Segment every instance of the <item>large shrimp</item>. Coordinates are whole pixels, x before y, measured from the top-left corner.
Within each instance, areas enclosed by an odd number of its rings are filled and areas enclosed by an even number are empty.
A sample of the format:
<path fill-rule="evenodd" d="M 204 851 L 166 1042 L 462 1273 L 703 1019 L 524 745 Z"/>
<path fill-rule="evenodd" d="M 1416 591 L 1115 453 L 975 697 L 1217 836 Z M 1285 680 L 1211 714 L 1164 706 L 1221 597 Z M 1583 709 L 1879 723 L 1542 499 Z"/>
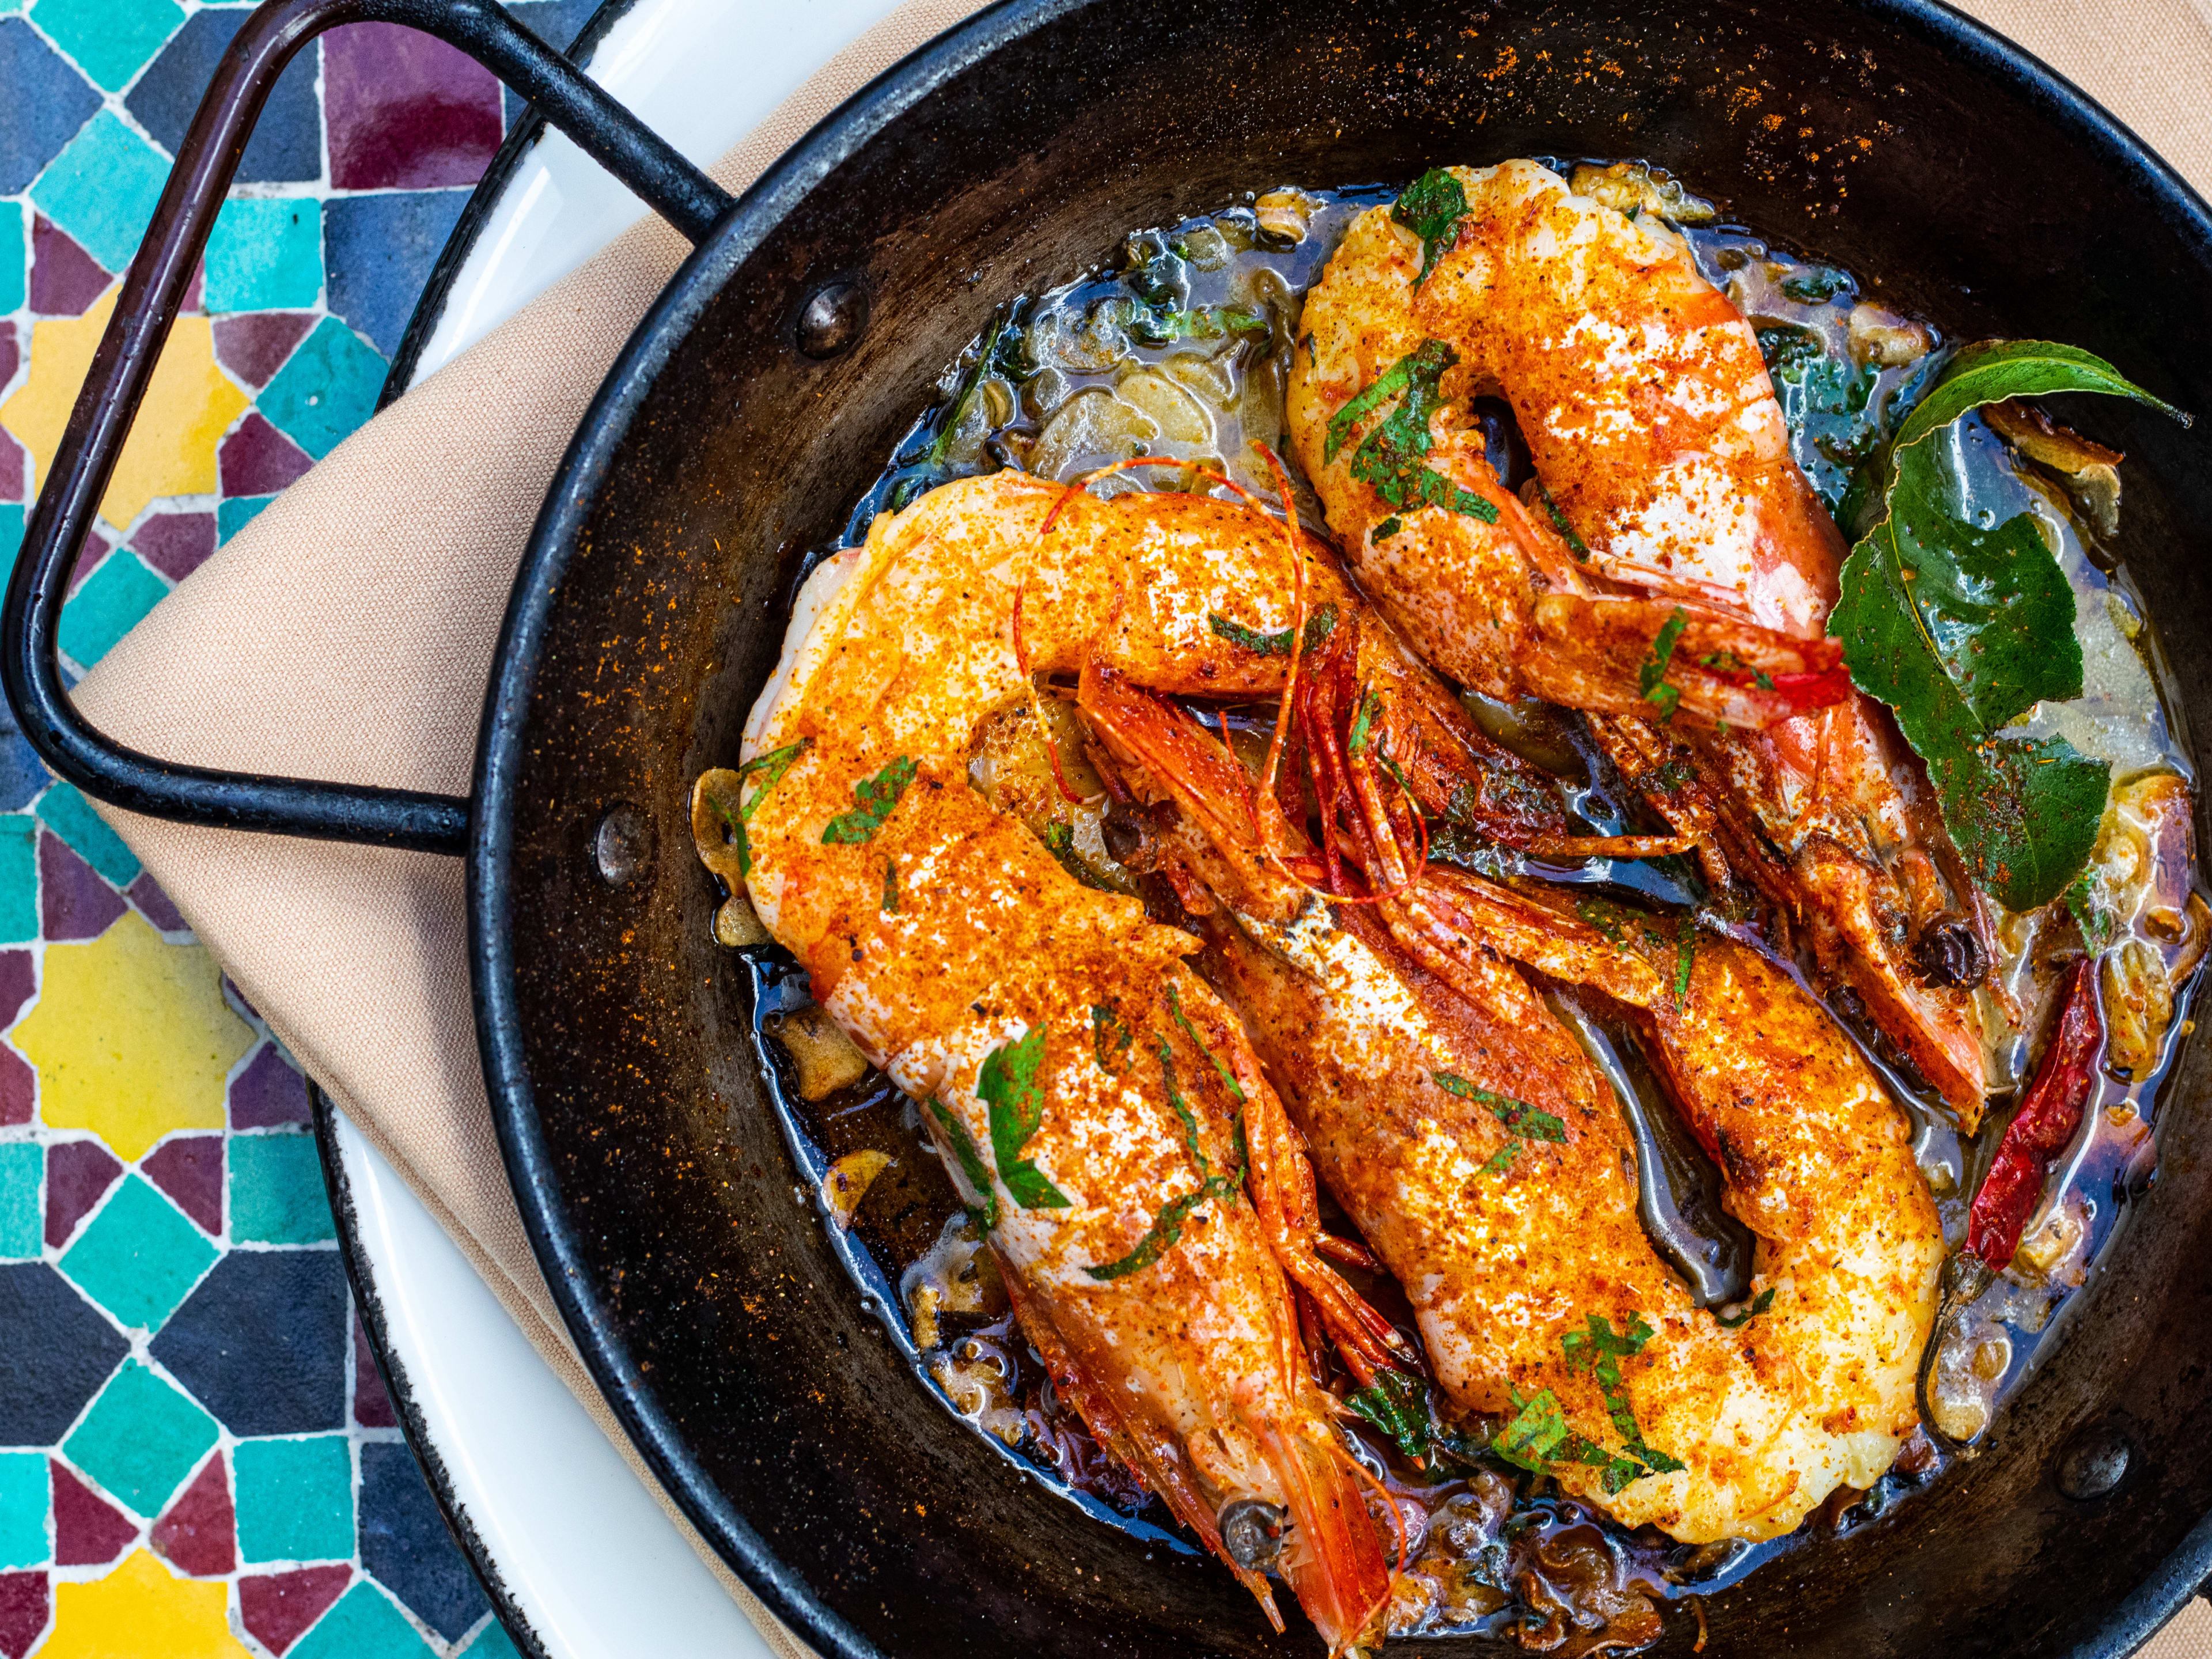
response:
<path fill-rule="evenodd" d="M 1486 169 L 1448 168 L 1467 205 L 1430 246 L 1380 208 L 1357 219 L 1304 304 L 1287 415 L 1295 448 L 1362 583 L 1427 659 L 1473 689 L 1499 697 L 1534 696 L 1589 712 L 1597 738 L 1675 828 L 1698 837 L 1710 874 L 1745 878 L 1796 914 L 1820 953 L 1972 1130 L 1987 1093 L 1979 1018 L 1966 991 L 1924 981 L 1914 953 L 1933 928 L 1990 926 L 1885 711 L 1849 686 L 1825 629 L 1844 546 L 1788 449 L 1786 428 L 1750 326 L 1667 228 L 1580 197 L 1540 165 L 1519 160 Z M 1495 392 L 1512 404 L 1537 475 L 1522 501 L 1499 486 L 1465 400 Z"/>
<path fill-rule="evenodd" d="M 1352 1460 L 1308 1370 L 1289 1282 L 1316 1299 L 1347 1349 L 1387 1364 L 1395 1334 L 1311 1253 L 1310 1182 L 1239 1022 L 1184 962 L 1199 941 L 1149 920 L 1138 899 L 1081 885 L 1030 829 L 970 786 L 970 763 L 993 720 L 1033 708 L 1037 679 L 1103 664 L 1162 692 L 1231 696 L 1269 690 L 1282 663 L 1231 645 L 1214 619 L 1266 633 L 1291 626 L 1285 528 L 1265 515 L 1199 496 L 1139 495 L 1102 501 L 1005 472 L 939 488 L 831 558 L 806 581 L 775 673 L 750 715 L 744 744 L 752 794 L 727 814 L 750 862 L 747 887 L 762 921 L 805 964 L 822 1006 L 925 1111 L 955 1184 L 988 1235 L 1025 1331 L 1088 1423 L 1241 1577 L 1281 1627 L 1261 1567 L 1275 1560 L 1334 1651 L 1371 1638 L 1389 1595 L 1391 1574 Z"/>
<path fill-rule="evenodd" d="M 1323 1181 L 1407 1290 L 1437 1380 L 1464 1408 L 1509 1420 L 1493 1443 L 1615 1515 L 1695 1541 L 1786 1533 L 1838 1486 L 1871 1486 L 1917 1420 L 1914 1374 L 1934 1316 L 1943 1238 L 1904 1121 L 1856 1050 L 1792 981 L 1744 945 L 1638 914 L 1418 864 L 1413 799 L 1441 822 L 1449 781 L 1406 764 L 1423 743 L 1392 690 L 1403 653 L 1355 623 L 1316 649 L 1297 716 L 1328 833 L 1363 902 L 1329 902 L 1248 854 L 1266 839 L 1302 847 L 1296 806 L 1263 838 L 1257 816 L 1277 811 L 1226 750 L 1179 711 L 1102 672 L 1085 709 L 1130 782 L 1175 805 L 1161 855 L 1195 871 L 1219 908 L 1209 928 L 1221 985 L 1245 1018 Z M 1638 1223 L 1632 1147 L 1610 1085 L 1523 970 L 1593 990 L 1640 1028 L 1676 1101 L 1722 1171 L 1725 1204 L 1759 1240 L 1747 1315 L 1723 1326 L 1662 1261 Z"/>

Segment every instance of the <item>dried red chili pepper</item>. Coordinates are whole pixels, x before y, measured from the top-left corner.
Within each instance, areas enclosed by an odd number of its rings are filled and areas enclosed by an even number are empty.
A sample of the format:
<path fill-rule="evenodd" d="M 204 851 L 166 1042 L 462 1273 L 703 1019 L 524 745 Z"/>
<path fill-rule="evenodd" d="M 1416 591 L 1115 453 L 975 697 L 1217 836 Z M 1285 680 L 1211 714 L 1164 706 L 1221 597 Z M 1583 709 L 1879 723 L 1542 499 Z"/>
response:
<path fill-rule="evenodd" d="M 2005 1132 L 1990 1167 L 1972 1202 L 1966 1251 L 1995 1273 L 2009 1266 L 2053 1161 L 2067 1148 L 2079 1128 L 2091 1089 L 2102 1031 L 2096 1000 L 2094 959 L 2085 958 L 2070 969 L 2057 1024 L 2023 1103 Z"/>

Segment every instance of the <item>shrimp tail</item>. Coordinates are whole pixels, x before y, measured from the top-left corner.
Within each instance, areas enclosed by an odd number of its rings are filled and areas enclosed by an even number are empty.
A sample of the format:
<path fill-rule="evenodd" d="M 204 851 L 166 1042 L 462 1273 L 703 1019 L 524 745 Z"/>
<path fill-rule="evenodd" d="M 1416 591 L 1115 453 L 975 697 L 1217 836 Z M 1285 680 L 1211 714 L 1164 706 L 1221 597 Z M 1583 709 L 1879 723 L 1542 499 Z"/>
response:
<path fill-rule="evenodd" d="M 1038 1353 L 1060 1395 L 1073 1406 L 1095 1437 L 1195 1533 L 1205 1547 L 1224 1563 L 1258 1601 L 1273 1629 L 1279 1633 L 1285 1626 L 1264 1574 L 1238 1564 L 1226 1551 L 1215 1513 L 1189 1479 L 1185 1458 L 1162 1435 L 1117 1410 L 1111 1393 L 1091 1375 L 1054 1323 L 1042 1297 L 1012 1272 L 1001 1273 L 1021 1331 Z"/>
<path fill-rule="evenodd" d="M 1341 1444 L 1295 1437 L 1270 1425 L 1260 1431 L 1261 1447 L 1287 1498 L 1297 1528 L 1280 1560 L 1280 1568 L 1334 1656 L 1377 1638 L 1393 1594 L 1395 1572 L 1384 1555 L 1375 1520 L 1369 1510 L 1352 1455 Z"/>

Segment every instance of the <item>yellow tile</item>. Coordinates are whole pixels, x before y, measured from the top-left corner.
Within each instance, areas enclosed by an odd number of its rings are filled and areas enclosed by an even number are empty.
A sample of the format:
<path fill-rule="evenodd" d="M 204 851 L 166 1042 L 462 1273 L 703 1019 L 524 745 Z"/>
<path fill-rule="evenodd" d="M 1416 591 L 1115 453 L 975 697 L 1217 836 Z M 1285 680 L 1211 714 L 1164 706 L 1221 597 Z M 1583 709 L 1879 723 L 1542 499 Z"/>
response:
<path fill-rule="evenodd" d="M 176 319 L 100 507 L 100 515 L 119 530 L 126 527 L 153 499 L 173 495 L 215 494 L 218 488 L 217 444 L 249 404 L 246 395 L 222 374 L 214 360 L 211 324 L 204 315 L 186 315 Z M 40 320 L 32 325 L 27 379 L 0 408 L 0 422 L 34 457 L 37 484 L 43 486 L 115 301 L 118 289 L 113 289 L 80 318 Z"/>
<path fill-rule="evenodd" d="M 15 1042 L 39 1069 L 40 1115 L 49 1127 L 90 1129 L 125 1162 L 135 1162 L 163 1135 L 177 1129 L 224 1127 L 226 1073 L 253 1042 L 252 1031 L 222 1000 L 218 968 L 204 946 L 166 944 L 137 910 L 131 910 L 91 943 L 48 945 L 39 1001 L 15 1030 Z"/>
<path fill-rule="evenodd" d="M 82 1583 L 64 1582 L 55 1587 L 56 1624 L 38 1659 L 251 1659 L 250 1652 L 228 1628 L 227 1585 L 222 1581 L 198 1583 L 174 1577 L 146 1550 L 141 1547 L 102 1580 Z"/>

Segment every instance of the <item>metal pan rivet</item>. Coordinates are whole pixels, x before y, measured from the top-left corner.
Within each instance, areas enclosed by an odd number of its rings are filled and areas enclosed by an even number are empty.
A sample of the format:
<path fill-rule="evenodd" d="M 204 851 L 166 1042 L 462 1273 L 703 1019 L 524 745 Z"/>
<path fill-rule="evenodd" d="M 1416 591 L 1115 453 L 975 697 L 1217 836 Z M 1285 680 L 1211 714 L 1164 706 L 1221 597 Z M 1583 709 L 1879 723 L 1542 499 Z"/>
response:
<path fill-rule="evenodd" d="M 866 291 L 858 283 L 837 280 L 817 290 L 799 313 L 797 334 L 798 347 L 805 356 L 818 360 L 834 357 L 848 349 L 859 337 L 868 319 L 869 305 Z"/>
<path fill-rule="evenodd" d="M 638 875 L 647 861 L 650 848 L 650 828 L 641 811 L 630 805 L 620 804 L 609 810 L 597 826 L 592 842 L 593 858 L 599 874 L 611 887 L 625 884 Z"/>
<path fill-rule="evenodd" d="M 2056 1483 L 2063 1495 L 2079 1502 L 2104 1497 L 2117 1487 L 2126 1474 L 2131 1452 L 2128 1441 L 2118 1428 L 2107 1424 L 2095 1424 L 2077 1431 L 2063 1447 L 2056 1470 Z"/>

